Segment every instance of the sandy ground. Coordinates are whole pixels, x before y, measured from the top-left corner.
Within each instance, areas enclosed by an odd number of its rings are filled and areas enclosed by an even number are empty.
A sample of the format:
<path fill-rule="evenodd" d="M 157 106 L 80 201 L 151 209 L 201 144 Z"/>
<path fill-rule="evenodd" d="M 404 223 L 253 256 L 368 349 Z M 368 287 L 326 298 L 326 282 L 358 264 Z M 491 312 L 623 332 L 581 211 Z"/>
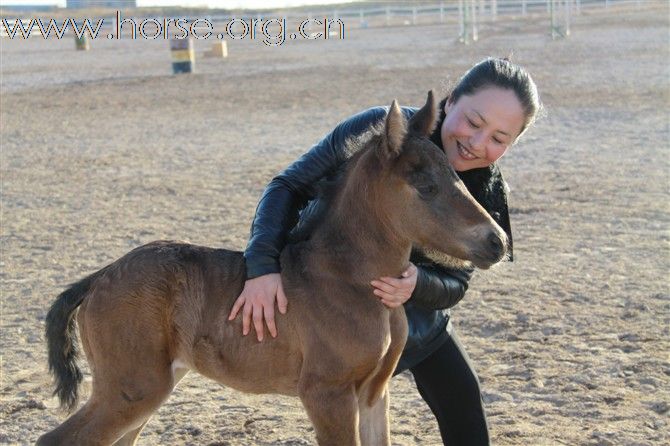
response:
<path fill-rule="evenodd" d="M 74 52 L 72 41 L 2 41 L 1 152 L 2 198 L 0 444 L 28 444 L 64 419 L 52 396 L 43 337 L 44 317 L 50 303 L 64 287 L 141 244 L 157 239 L 184 239 L 199 244 L 243 249 L 258 196 L 269 179 L 343 118 L 361 109 L 398 99 L 402 104 L 421 105 L 429 88 L 444 92 L 468 66 L 485 56 L 510 53 L 534 74 L 548 113 L 501 162 L 510 184 L 516 261 L 476 275 L 466 298 L 453 312 L 455 324 L 481 378 L 493 442 L 499 445 L 661 445 L 669 443 L 670 374 L 669 223 L 669 10 L 666 6 L 586 11 L 574 18 L 571 38 L 551 42 L 545 18 L 506 20 L 481 26 L 479 43 L 466 47 L 455 42 L 456 27 L 434 25 L 349 30 L 344 41 L 292 41 L 274 49 L 252 41 L 230 42 L 228 60 L 198 59 L 198 75 L 172 77 L 166 42 L 94 41 L 91 52 Z M 243 395 L 191 373 L 149 422 L 139 444 L 245 445 L 314 444 L 313 431 L 297 399 Z M 397 445 L 440 445 L 436 424 L 406 373 L 392 379 L 392 436 Z M 210 43 L 198 42 L 197 51 L 204 51 Z"/>

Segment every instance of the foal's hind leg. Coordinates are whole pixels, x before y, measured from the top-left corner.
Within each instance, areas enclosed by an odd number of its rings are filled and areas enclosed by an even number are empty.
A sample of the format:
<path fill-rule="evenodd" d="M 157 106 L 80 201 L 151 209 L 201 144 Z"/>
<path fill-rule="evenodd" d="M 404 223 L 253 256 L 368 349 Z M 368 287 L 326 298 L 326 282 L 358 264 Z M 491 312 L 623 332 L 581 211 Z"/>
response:
<path fill-rule="evenodd" d="M 121 387 L 103 379 L 93 383 L 93 389 L 91 397 L 81 409 L 50 433 L 44 435 L 38 441 L 38 445 L 108 445 L 112 444 L 131 430 L 139 429 L 168 396 L 171 389 L 171 381 L 169 366 L 159 372 L 147 374 L 138 379 L 137 383 L 145 386 L 145 393 L 128 393 Z M 149 380 L 153 381 L 150 385 Z"/>
<path fill-rule="evenodd" d="M 138 428 L 127 433 L 120 439 L 113 444 L 113 446 L 134 446 L 136 443 L 139 436 L 141 432 L 148 422 L 150 418 L 147 418 L 142 425 Z"/>
<path fill-rule="evenodd" d="M 91 397 L 81 409 L 54 430 L 40 438 L 37 444 L 50 445 L 111 445 L 130 431 L 139 429 L 169 395 L 173 387 L 173 379 L 165 336 L 159 315 L 148 311 L 146 306 L 130 309 L 119 299 L 103 294 L 104 299 L 85 301 L 80 308 L 78 319 L 82 342 L 93 376 Z M 118 311 L 126 310 L 123 318 L 115 318 L 114 308 Z"/>
<path fill-rule="evenodd" d="M 149 416 L 140 427 L 125 434 L 122 438 L 115 442 L 113 446 L 134 446 L 141 432 L 148 422 L 150 418 Z M 181 379 L 188 373 L 189 369 L 185 368 L 176 368 L 172 367 L 173 379 L 173 390 Z"/>

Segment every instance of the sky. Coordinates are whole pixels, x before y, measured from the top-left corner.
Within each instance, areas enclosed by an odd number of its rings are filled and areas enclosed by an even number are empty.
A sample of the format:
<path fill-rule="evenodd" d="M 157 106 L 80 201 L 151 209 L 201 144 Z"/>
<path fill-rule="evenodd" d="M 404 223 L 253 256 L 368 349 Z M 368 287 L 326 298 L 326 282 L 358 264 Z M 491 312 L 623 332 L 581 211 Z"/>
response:
<path fill-rule="evenodd" d="M 344 0 L 136 0 L 139 7 L 154 6 L 184 6 L 189 7 L 198 6 L 222 8 L 226 9 L 247 7 L 248 8 L 277 8 L 310 4 L 342 3 Z M 1 3 L 5 5 L 56 5 L 61 7 L 65 7 L 66 0 L 2 0 Z"/>

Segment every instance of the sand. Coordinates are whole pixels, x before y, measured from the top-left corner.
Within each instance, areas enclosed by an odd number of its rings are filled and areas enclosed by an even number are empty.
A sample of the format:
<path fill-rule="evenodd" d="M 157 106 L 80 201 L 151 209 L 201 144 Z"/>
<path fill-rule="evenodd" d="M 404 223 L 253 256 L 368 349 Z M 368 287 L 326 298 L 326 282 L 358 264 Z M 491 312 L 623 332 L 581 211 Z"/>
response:
<path fill-rule="evenodd" d="M 274 48 L 250 40 L 228 42 L 228 60 L 197 59 L 198 74 L 172 77 L 167 42 L 95 40 L 90 52 L 75 52 L 73 41 L 2 41 L 1 96 L 1 317 L 0 444 L 29 444 L 67 416 L 58 410 L 46 364 L 43 320 L 51 302 L 63 288 L 139 245 L 157 239 L 173 239 L 243 250 L 255 205 L 267 181 L 345 117 L 370 106 L 390 104 L 395 97 L 403 105 L 421 105 L 431 87 L 443 94 L 465 69 L 485 56 L 510 53 L 535 76 L 547 113 L 500 162 L 511 189 L 511 214 L 515 240 L 515 261 L 475 275 L 465 299 L 453 311 L 453 321 L 479 374 L 494 445 L 661 445 L 669 443 L 670 212 L 669 205 L 669 8 L 645 3 L 640 7 L 586 9 L 573 19 L 571 38 L 551 41 L 546 17 L 514 18 L 481 25 L 479 42 L 467 47 L 456 42 L 456 24 L 358 29 L 353 25 L 344 40 L 292 41 Z M 312 426 L 295 398 L 243 395 L 193 373 L 188 375 L 148 424 L 139 441 L 144 445 L 314 445 Z M 391 412 L 394 445 L 440 445 L 435 421 L 415 389 L 410 373 L 392 379 Z M 208 49 L 210 42 L 196 42 L 199 54 Z"/>

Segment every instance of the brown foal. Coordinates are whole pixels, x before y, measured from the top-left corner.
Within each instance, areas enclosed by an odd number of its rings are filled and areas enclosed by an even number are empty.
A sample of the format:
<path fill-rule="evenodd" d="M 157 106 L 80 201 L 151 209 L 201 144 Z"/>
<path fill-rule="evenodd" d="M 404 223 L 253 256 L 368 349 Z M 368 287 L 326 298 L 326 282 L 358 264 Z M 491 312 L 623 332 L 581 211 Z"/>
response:
<path fill-rule="evenodd" d="M 426 104 L 407 122 L 394 100 L 385 119 L 355 143 L 361 148 L 351 158 L 329 201 L 329 205 L 310 236 L 288 244 L 281 254 L 282 280 L 290 305 L 287 313 L 276 320 L 279 336 L 259 343 L 254 336 L 241 336 L 241 320 L 225 320 L 246 279 L 243 253 L 160 240 L 137 248 L 63 292 L 49 310 L 46 326 L 50 365 L 62 405 L 73 409 L 77 403 L 77 389 L 82 377 L 77 364 L 75 315 L 93 379 L 90 399 L 65 422 L 38 440 L 39 445 L 133 445 L 150 416 L 165 400 L 189 369 L 243 392 L 298 395 L 312 421 L 319 445 L 389 445 L 388 384 L 405 344 L 407 325 L 403 308 L 389 309 L 374 296 L 370 281 L 381 276 L 398 276 L 408 265 L 412 245 L 435 249 L 487 269 L 505 255 L 506 235 L 471 196 L 448 163 L 445 153 L 428 139 L 436 120 L 436 104 L 431 91 Z"/>

